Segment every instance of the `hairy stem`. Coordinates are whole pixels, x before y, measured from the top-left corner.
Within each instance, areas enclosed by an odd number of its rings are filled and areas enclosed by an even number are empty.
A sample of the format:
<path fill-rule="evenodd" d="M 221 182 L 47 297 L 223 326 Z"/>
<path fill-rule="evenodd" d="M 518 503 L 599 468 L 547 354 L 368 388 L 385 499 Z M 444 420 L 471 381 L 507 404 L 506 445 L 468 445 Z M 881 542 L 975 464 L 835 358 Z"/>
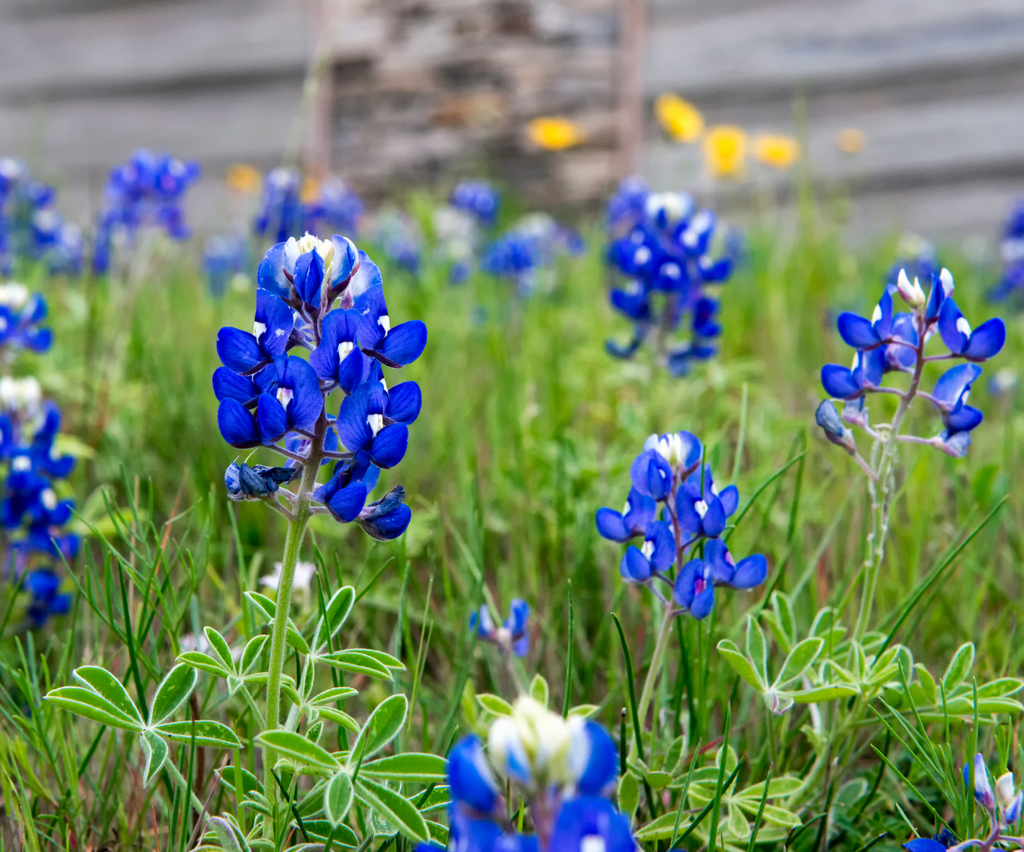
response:
<path fill-rule="evenodd" d="M 274 618 L 272 623 L 267 688 L 265 724 L 268 731 L 280 728 L 281 683 L 286 654 L 286 637 L 295 572 L 310 514 L 310 493 L 314 490 L 323 450 L 323 442 L 327 426 L 325 417 L 321 414 L 308 458 L 305 462 L 295 502 L 293 519 L 289 522 L 285 543 Z M 270 802 L 271 818 L 264 821 L 264 837 L 272 841 L 279 794 L 272 770 L 274 759 L 273 751 L 267 747 L 263 748 L 264 794 Z"/>

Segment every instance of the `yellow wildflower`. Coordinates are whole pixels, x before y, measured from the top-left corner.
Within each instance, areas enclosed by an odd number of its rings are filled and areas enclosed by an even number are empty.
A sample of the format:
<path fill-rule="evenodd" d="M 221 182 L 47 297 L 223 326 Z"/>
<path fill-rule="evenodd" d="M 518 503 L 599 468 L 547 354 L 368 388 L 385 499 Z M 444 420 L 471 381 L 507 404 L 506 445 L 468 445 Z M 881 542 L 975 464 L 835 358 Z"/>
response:
<path fill-rule="evenodd" d="M 772 134 L 761 134 L 755 138 L 753 148 L 753 155 L 758 161 L 775 169 L 786 169 L 792 166 L 800 157 L 800 145 L 795 139 L 789 136 Z"/>
<path fill-rule="evenodd" d="M 710 129 L 704 139 L 704 153 L 707 166 L 713 177 L 736 177 L 742 174 L 744 170 L 747 144 L 747 136 L 741 128 L 730 125 L 719 125 Z"/>
<path fill-rule="evenodd" d="M 865 143 L 865 138 L 863 133 L 859 130 L 852 128 L 845 128 L 839 132 L 836 138 L 836 145 L 840 152 L 847 154 L 856 154 L 863 150 Z"/>
<path fill-rule="evenodd" d="M 655 103 L 655 116 L 667 134 L 672 138 L 680 142 L 689 143 L 695 141 L 703 132 L 705 124 L 703 116 L 693 104 L 671 93 L 664 93 L 658 97 Z"/>
<path fill-rule="evenodd" d="M 227 169 L 226 181 L 230 189 L 240 192 L 250 192 L 257 191 L 262 183 L 262 177 L 259 171 L 251 166 L 244 164 L 233 164 Z"/>
<path fill-rule="evenodd" d="M 540 148 L 553 151 L 561 150 L 576 146 L 584 141 L 585 135 L 581 127 L 570 120 L 562 117 L 539 117 L 530 121 L 527 129 L 530 140 Z"/>

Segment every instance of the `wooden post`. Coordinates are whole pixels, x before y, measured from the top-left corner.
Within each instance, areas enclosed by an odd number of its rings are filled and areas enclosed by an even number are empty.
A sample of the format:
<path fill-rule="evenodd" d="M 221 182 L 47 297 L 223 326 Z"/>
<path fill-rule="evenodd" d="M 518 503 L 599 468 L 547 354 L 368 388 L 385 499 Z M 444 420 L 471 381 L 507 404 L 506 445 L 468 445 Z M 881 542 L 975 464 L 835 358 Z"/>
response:
<path fill-rule="evenodd" d="M 619 177 L 627 177 L 638 173 L 640 169 L 644 121 L 643 58 L 644 38 L 646 22 L 646 0 L 620 0 L 619 121 L 619 144 L 620 150 Z"/>

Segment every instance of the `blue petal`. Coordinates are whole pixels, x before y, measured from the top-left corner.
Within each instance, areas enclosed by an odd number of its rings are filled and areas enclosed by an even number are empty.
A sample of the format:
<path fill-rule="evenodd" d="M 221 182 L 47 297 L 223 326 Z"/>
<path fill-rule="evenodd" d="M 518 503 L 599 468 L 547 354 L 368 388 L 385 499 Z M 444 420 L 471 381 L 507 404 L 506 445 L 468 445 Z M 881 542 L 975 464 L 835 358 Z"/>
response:
<path fill-rule="evenodd" d="M 651 577 L 651 566 L 649 561 L 636 546 L 630 545 L 624 554 L 620 563 L 620 572 L 624 580 L 628 582 L 646 582 Z"/>
<path fill-rule="evenodd" d="M 340 442 L 350 452 L 367 449 L 373 439 L 373 434 L 367 422 L 367 413 L 365 407 L 365 399 L 361 396 L 350 396 L 343 400 L 336 422 L 336 428 Z"/>
<path fill-rule="evenodd" d="M 390 360 L 403 366 L 407 365 L 418 359 L 424 350 L 427 340 L 427 329 L 425 324 L 417 319 L 402 323 L 392 329 L 385 336 L 380 351 Z"/>
<path fill-rule="evenodd" d="M 974 364 L 962 364 L 952 368 L 942 375 L 936 384 L 932 394 L 946 411 L 953 410 L 958 407 L 963 394 L 978 377 L 982 373 L 982 369 Z"/>
<path fill-rule="evenodd" d="M 712 539 L 706 543 L 704 554 L 704 560 L 710 572 L 710 581 L 717 584 L 731 584 L 736 569 L 731 556 L 724 542 L 719 539 Z"/>
<path fill-rule="evenodd" d="M 289 356 L 279 380 L 279 386 L 291 389 L 294 393 L 286 409 L 288 421 L 291 428 L 312 432 L 323 409 L 323 397 L 317 376 L 313 368 L 304 360 L 296 356 Z"/>
<path fill-rule="evenodd" d="M 218 355 L 225 366 L 238 373 L 246 372 L 268 360 L 253 335 L 236 328 L 227 327 L 219 329 L 216 346 Z"/>
<path fill-rule="evenodd" d="M 635 535 L 625 524 L 621 514 L 609 508 L 600 508 L 596 514 L 596 524 L 599 534 L 606 539 L 618 542 L 623 542 Z"/>
<path fill-rule="evenodd" d="M 840 365 L 828 364 L 821 368 L 821 381 L 824 388 L 830 397 L 845 399 L 861 394 L 861 388 L 854 378 L 851 370 Z"/>
<path fill-rule="evenodd" d="M 297 292 L 305 303 L 315 307 L 320 305 L 322 288 L 325 271 L 324 262 L 318 251 L 315 249 L 300 256 L 295 265 L 294 281 Z"/>
<path fill-rule="evenodd" d="M 420 412 L 422 404 L 422 394 L 419 385 L 415 382 L 410 381 L 399 384 L 388 391 L 388 400 L 386 413 L 389 418 L 395 421 L 407 424 L 414 423 Z"/>
<path fill-rule="evenodd" d="M 583 773 L 577 781 L 577 789 L 583 796 L 600 795 L 611 784 L 615 781 L 618 770 L 618 757 L 616 745 L 604 728 L 589 719 L 584 726 L 590 742 L 590 755 Z"/>
<path fill-rule="evenodd" d="M 375 539 L 383 541 L 390 541 L 402 535 L 408 527 L 411 520 L 411 509 L 403 503 L 396 507 L 388 513 L 376 515 L 371 521 L 360 517 L 357 521 L 364 530 Z"/>
<path fill-rule="evenodd" d="M 257 283 L 259 287 L 276 293 L 282 296 L 287 296 L 291 289 L 291 283 L 285 275 L 285 243 L 281 242 L 269 249 L 258 267 L 257 276 Z"/>
<path fill-rule="evenodd" d="M 971 333 L 970 339 L 964 352 L 965 357 L 973 361 L 984 361 L 994 356 L 1003 348 L 1006 338 L 1006 330 L 1004 321 L 999 318 L 994 318 L 985 322 Z"/>
<path fill-rule="evenodd" d="M 708 507 L 707 511 L 702 520 L 702 526 L 704 534 L 710 537 L 718 537 L 724 530 L 726 522 L 726 516 L 721 502 L 719 498 L 715 496 L 710 496 L 710 499 L 705 500 Z"/>
<path fill-rule="evenodd" d="M 946 418 L 946 425 L 950 432 L 969 432 L 978 426 L 983 421 L 983 413 L 978 409 L 968 405 L 964 405 L 957 411 Z"/>
<path fill-rule="evenodd" d="M 664 499 L 670 490 L 672 479 L 672 470 L 669 464 L 656 450 L 646 450 L 637 457 L 631 466 L 630 474 L 633 486 L 640 494 L 657 500 Z"/>
<path fill-rule="evenodd" d="M 946 847 L 937 841 L 929 838 L 916 838 L 905 843 L 902 847 L 912 852 L 945 852 Z"/>
<path fill-rule="evenodd" d="M 350 522 L 356 519 L 360 512 L 364 508 L 367 492 L 365 484 L 361 482 L 355 482 L 337 490 L 329 500 L 327 505 L 332 515 L 338 520 L 344 522 Z"/>
<path fill-rule="evenodd" d="M 762 554 L 754 554 L 743 559 L 737 564 L 730 584 L 734 587 L 743 589 L 756 587 L 765 581 L 767 574 L 767 560 Z"/>
<path fill-rule="evenodd" d="M 220 404 L 218 411 L 218 426 L 225 441 L 230 445 L 241 448 L 256 446 L 259 442 L 252 415 L 239 401 L 232 399 L 225 399 Z"/>
<path fill-rule="evenodd" d="M 872 323 L 867 319 L 850 312 L 844 312 L 839 315 L 837 322 L 839 334 L 848 345 L 856 349 L 870 349 L 880 344 L 881 340 Z"/>
<path fill-rule="evenodd" d="M 684 565 L 677 576 L 673 587 L 673 598 L 678 605 L 685 609 L 689 609 L 694 599 L 695 583 L 698 577 L 703 577 L 704 563 L 702 559 L 694 559 Z"/>
<path fill-rule="evenodd" d="M 398 464 L 404 456 L 408 445 L 408 429 L 404 424 L 396 423 L 382 428 L 373 439 L 370 453 L 374 464 L 386 469 Z"/>
<path fill-rule="evenodd" d="M 251 378 L 240 376 L 226 367 L 220 367 L 213 373 L 213 389 L 218 400 L 233 399 L 243 404 L 251 403 L 259 393 L 259 391 Z"/>
<path fill-rule="evenodd" d="M 448 780 L 451 796 L 454 801 L 464 803 L 480 813 L 489 813 L 494 809 L 497 799 L 496 792 L 497 786 L 493 775 L 486 761 L 480 740 L 475 736 L 469 736 L 459 741 L 452 749 L 448 758 Z"/>
<path fill-rule="evenodd" d="M 702 592 L 695 596 L 690 607 L 690 613 L 696 620 L 702 620 L 709 615 L 713 608 L 715 603 L 714 592 L 714 586 L 709 584 Z"/>
<path fill-rule="evenodd" d="M 738 508 L 739 494 L 736 485 L 730 485 L 721 491 L 718 496 L 721 501 L 723 509 L 727 518 L 732 516 Z"/>
<path fill-rule="evenodd" d="M 329 284 L 333 287 L 349 279 L 358 261 L 358 251 L 352 240 L 335 234 L 332 238 L 333 250 L 332 270 Z"/>
<path fill-rule="evenodd" d="M 288 430 L 288 422 L 285 410 L 281 404 L 274 396 L 264 393 L 259 396 L 257 403 L 256 422 L 261 442 L 268 445 L 280 439 Z"/>
<path fill-rule="evenodd" d="M 653 570 L 659 573 L 665 571 L 674 564 L 676 556 L 676 542 L 671 528 L 665 521 L 655 521 L 648 525 L 645 535 L 646 539 L 653 542 L 654 546 L 650 559 L 650 563 Z"/>
<path fill-rule="evenodd" d="M 271 358 L 284 354 L 294 325 L 294 318 L 291 309 L 276 295 L 266 290 L 257 290 L 256 323 L 262 323 L 265 327 L 257 342 Z"/>
<path fill-rule="evenodd" d="M 949 350 L 956 355 L 963 352 L 969 341 L 969 337 L 957 328 L 957 324 L 963 315 L 952 298 L 947 298 L 943 303 L 938 315 L 938 325 L 941 338 Z"/>
<path fill-rule="evenodd" d="M 347 289 L 348 293 L 353 297 L 356 309 L 364 313 L 368 305 L 367 294 L 374 290 L 381 290 L 382 298 L 382 275 L 379 268 L 371 258 L 363 251 L 358 250 L 359 265 L 357 271 L 352 276 Z"/>

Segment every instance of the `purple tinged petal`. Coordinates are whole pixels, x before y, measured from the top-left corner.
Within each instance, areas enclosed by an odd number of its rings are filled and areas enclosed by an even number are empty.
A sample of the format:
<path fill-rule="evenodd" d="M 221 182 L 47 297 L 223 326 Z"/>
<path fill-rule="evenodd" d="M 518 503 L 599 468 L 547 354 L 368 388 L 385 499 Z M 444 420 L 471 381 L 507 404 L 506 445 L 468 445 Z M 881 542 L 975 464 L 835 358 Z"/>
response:
<path fill-rule="evenodd" d="M 417 319 L 399 324 L 387 333 L 379 350 L 389 359 L 403 366 L 407 365 L 418 359 L 424 350 L 427 340 L 427 329 L 425 324 Z"/>
<path fill-rule="evenodd" d="M 222 401 L 218 409 L 218 426 L 226 442 L 231 445 L 240 448 L 246 448 L 258 445 L 259 440 L 252 416 L 246 408 L 237 400 L 228 398 Z"/>
<path fill-rule="evenodd" d="M 279 294 L 283 296 L 289 293 L 291 289 L 291 284 L 285 274 L 286 259 L 285 248 L 285 243 L 281 242 L 269 249 L 258 267 L 257 276 L 257 283 L 259 287 Z M 293 271 L 289 268 L 288 273 Z"/>
<path fill-rule="evenodd" d="M 668 569 L 674 564 L 676 556 L 676 546 L 674 536 L 671 528 L 665 521 L 655 521 L 649 524 L 646 533 L 646 541 L 653 543 L 653 549 L 649 557 L 650 564 L 654 572 L 660 573 Z"/>
<path fill-rule="evenodd" d="M 690 613 L 696 620 L 702 620 L 710 614 L 714 607 L 715 599 L 713 584 L 708 584 L 704 590 L 695 596 L 690 607 Z"/>
<path fill-rule="evenodd" d="M 686 563 L 682 568 L 676 578 L 673 589 L 673 598 L 677 605 L 685 609 L 689 609 L 695 598 L 695 586 L 698 578 L 703 578 L 704 562 L 700 559 L 695 559 Z"/>
<path fill-rule="evenodd" d="M 362 250 L 358 250 L 358 269 L 352 277 L 346 291 L 354 298 L 356 309 L 363 313 L 366 306 L 365 294 L 376 288 L 382 290 L 382 275 L 379 268 L 371 258 Z"/>
<path fill-rule="evenodd" d="M 225 366 L 237 373 L 246 372 L 268 360 L 253 335 L 242 330 L 230 327 L 224 327 L 218 333 L 216 346 L 218 355 Z"/>
<path fill-rule="evenodd" d="M 999 318 L 994 318 L 985 322 L 971 333 L 970 339 L 964 352 L 965 357 L 973 361 L 984 361 L 996 355 L 1003 348 L 1006 338 L 1006 329 L 1004 321 Z"/>
<path fill-rule="evenodd" d="M 712 539 L 705 544 L 704 559 L 708 569 L 710 569 L 710 582 L 717 584 L 732 584 L 735 568 L 732 558 L 724 542 L 719 539 Z"/>

